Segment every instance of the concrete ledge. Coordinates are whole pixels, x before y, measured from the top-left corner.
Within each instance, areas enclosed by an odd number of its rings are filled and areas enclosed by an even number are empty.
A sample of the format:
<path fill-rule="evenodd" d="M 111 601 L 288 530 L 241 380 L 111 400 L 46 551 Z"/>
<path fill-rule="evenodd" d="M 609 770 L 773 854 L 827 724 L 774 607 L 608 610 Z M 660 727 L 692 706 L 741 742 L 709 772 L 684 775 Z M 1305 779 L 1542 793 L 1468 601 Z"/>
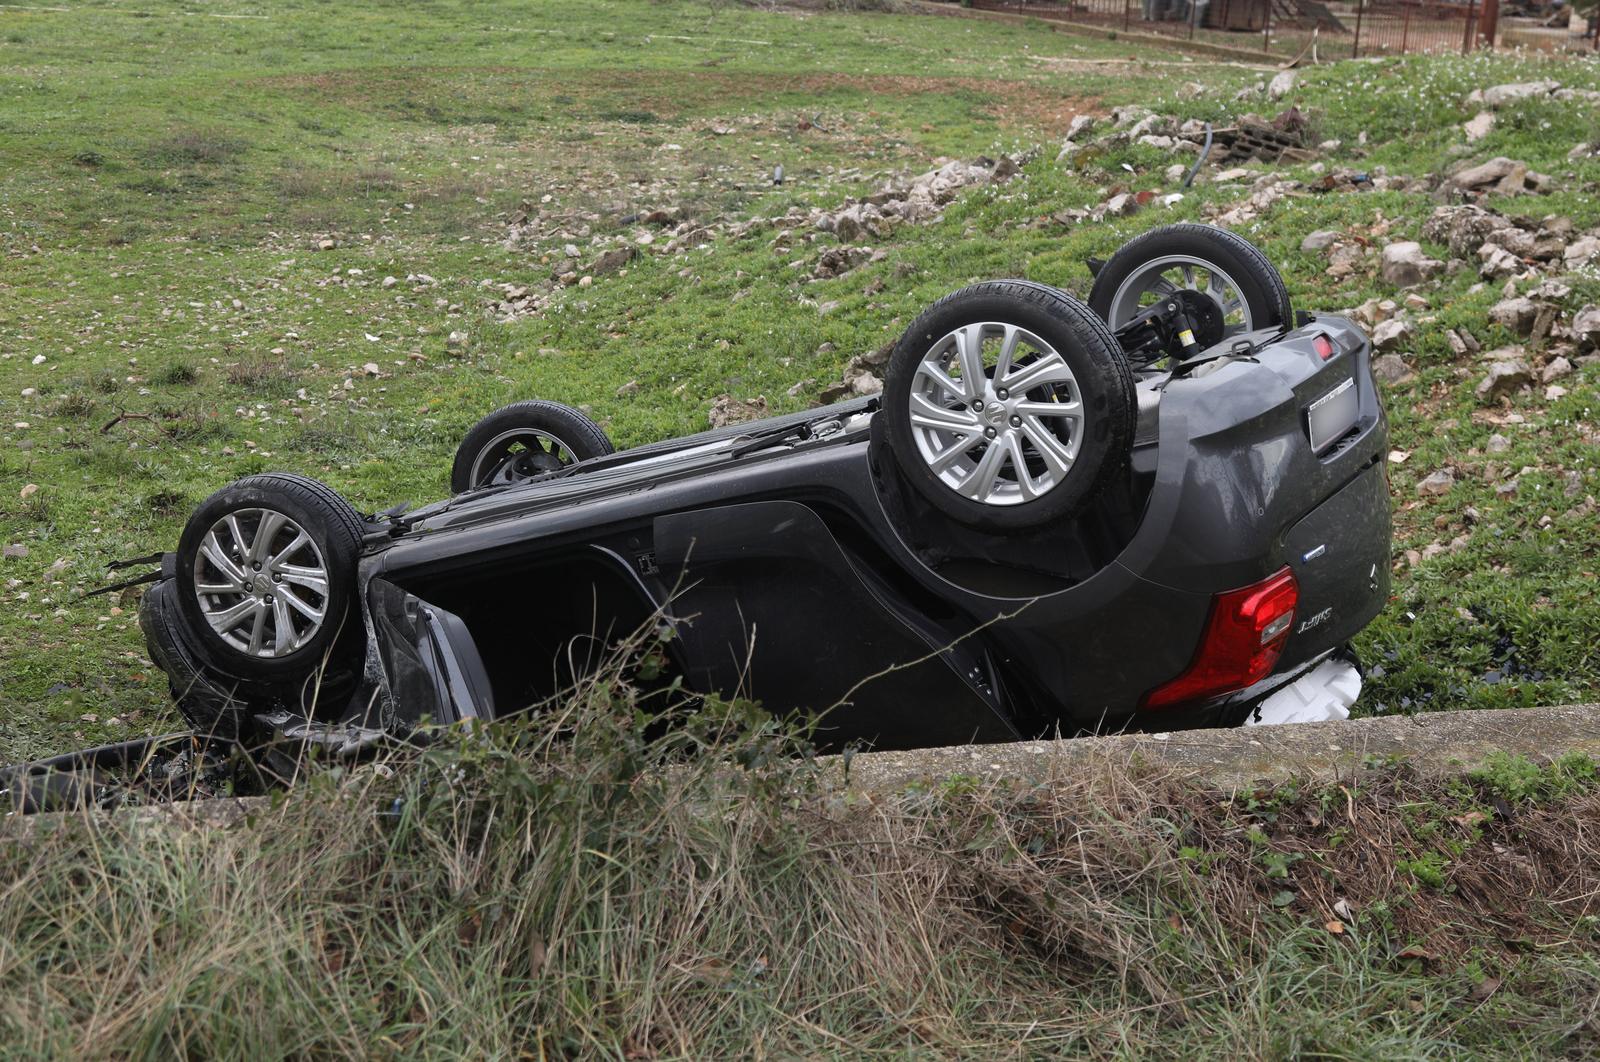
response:
<path fill-rule="evenodd" d="M 918 783 L 938 783 L 955 776 L 1030 784 L 1109 765 L 1154 766 L 1227 791 L 1293 778 L 1333 782 L 1357 774 L 1367 756 L 1404 758 L 1422 774 L 1454 774 L 1478 765 L 1496 751 L 1546 761 L 1576 751 L 1600 758 L 1600 703 L 1527 709 L 1450 712 L 1296 725 L 1117 736 L 859 754 L 848 765 L 847 786 L 863 793 L 892 793 Z M 843 759 L 833 756 L 825 766 L 831 779 L 845 778 Z"/>
<path fill-rule="evenodd" d="M 1495 751 L 1545 762 L 1576 751 L 1600 759 L 1600 703 L 1526 709 L 1467 711 L 1227 730 L 1198 730 L 857 754 L 846 764 L 842 756 L 822 758 L 824 777 L 862 795 L 890 795 L 915 785 L 937 785 L 953 778 L 974 778 L 980 783 L 1030 786 L 1110 768 L 1144 767 L 1227 792 L 1294 778 L 1314 782 L 1345 781 L 1360 773 L 1368 756 L 1401 758 L 1422 775 L 1452 776 L 1482 764 Z M 257 797 L 205 800 L 90 814 L 89 821 L 109 821 L 109 815 L 130 816 L 142 823 L 186 829 L 225 829 L 272 808 L 270 799 Z M 16 842 L 85 818 L 81 812 L 0 818 L 0 841 Z"/>

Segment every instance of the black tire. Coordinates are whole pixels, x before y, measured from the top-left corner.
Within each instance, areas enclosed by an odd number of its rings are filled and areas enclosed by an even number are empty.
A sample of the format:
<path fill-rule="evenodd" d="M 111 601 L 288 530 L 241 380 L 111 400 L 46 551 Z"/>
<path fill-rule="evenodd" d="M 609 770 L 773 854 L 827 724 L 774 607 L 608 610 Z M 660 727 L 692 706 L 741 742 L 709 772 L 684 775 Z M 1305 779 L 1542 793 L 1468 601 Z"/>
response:
<path fill-rule="evenodd" d="M 358 609 L 353 607 L 357 565 L 364 525 L 359 515 L 339 494 L 315 479 L 287 473 L 267 473 L 244 478 L 214 493 L 194 511 L 184 529 L 177 552 L 174 590 L 186 640 L 205 667 L 225 677 L 281 688 L 300 683 L 338 647 L 341 652 L 360 646 L 364 634 Z M 288 518 L 309 537 L 325 572 L 325 592 L 295 590 L 296 598 L 319 608 L 323 617 L 288 649 L 274 655 L 253 655 L 214 631 L 196 588 L 196 562 L 207 534 L 229 515 L 264 509 Z M 272 602 L 272 586 L 258 583 L 265 570 L 246 571 L 246 578 Z"/>
<path fill-rule="evenodd" d="M 148 656 L 167 678 L 170 695 L 181 716 L 195 731 L 203 735 L 230 738 L 243 737 L 249 728 L 244 703 L 235 698 L 233 688 L 224 688 L 214 681 L 199 660 L 200 651 L 191 641 L 178 605 L 176 580 L 162 580 L 153 585 L 141 598 L 138 621 L 144 634 Z"/>
<path fill-rule="evenodd" d="M 1079 300 L 1058 289 L 1027 281 L 1005 280 L 977 284 L 948 295 L 926 310 L 902 335 L 889 360 L 881 416 L 885 418 L 885 438 L 906 481 L 941 512 L 968 526 L 994 532 L 1022 531 L 1069 517 L 1098 494 L 1127 463 L 1137 418 L 1133 378 L 1124 354 L 1104 322 Z M 976 323 L 991 323 L 1022 328 L 1055 349 L 1070 370 L 1074 383 L 1048 386 L 1077 387 L 1084 414 L 1077 430 L 1076 455 L 1064 473 L 1035 498 L 996 505 L 962 495 L 931 468 L 918 443 L 911 410 L 914 386 L 925 357 L 954 330 Z M 976 441 L 964 455 L 975 453 L 989 444 Z M 1017 399 L 1039 400 L 1036 388 Z M 994 366 L 987 366 L 991 384 Z"/>
<path fill-rule="evenodd" d="M 1125 243 L 1097 273 L 1088 299 L 1090 307 L 1114 330 L 1132 316 L 1113 307 L 1119 288 L 1144 267 L 1167 256 L 1180 255 L 1211 263 L 1235 281 L 1240 295 L 1249 310 L 1253 329 L 1289 324 L 1294 319 L 1290 295 L 1278 270 L 1258 248 L 1238 235 L 1212 225 L 1178 224 L 1155 228 Z"/>
<path fill-rule="evenodd" d="M 512 482 L 561 467 L 559 448 L 564 447 L 574 461 L 586 460 L 614 453 L 614 446 L 598 424 L 578 410 L 553 401 L 527 400 L 506 405 L 481 419 L 468 432 L 456 451 L 450 478 L 451 492 L 457 494 L 499 482 Z M 541 437 L 559 444 L 555 449 L 523 450 L 525 456 L 515 461 L 504 448 Z"/>

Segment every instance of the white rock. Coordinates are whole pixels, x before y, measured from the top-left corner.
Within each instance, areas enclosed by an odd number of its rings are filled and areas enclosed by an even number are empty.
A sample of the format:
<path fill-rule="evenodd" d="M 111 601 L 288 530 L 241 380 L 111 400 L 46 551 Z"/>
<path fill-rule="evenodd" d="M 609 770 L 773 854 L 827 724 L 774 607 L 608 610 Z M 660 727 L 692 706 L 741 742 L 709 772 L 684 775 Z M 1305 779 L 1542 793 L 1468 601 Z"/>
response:
<path fill-rule="evenodd" d="M 1307 253 L 1316 253 L 1324 251 L 1331 247 L 1338 238 L 1339 234 L 1336 230 L 1318 230 L 1308 234 L 1302 241 L 1300 251 Z"/>
<path fill-rule="evenodd" d="M 1380 272 L 1386 281 L 1400 287 L 1412 286 L 1436 275 L 1443 269 L 1443 262 L 1426 257 L 1419 243 L 1412 241 L 1402 241 L 1389 244 L 1382 250 Z"/>
<path fill-rule="evenodd" d="M 1480 399 L 1492 401 L 1502 396 L 1508 395 L 1531 384 L 1532 380 L 1532 373 L 1527 363 L 1520 360 L 1497 362 L 1491 365 L 1487 375 L 1476 387 L 1475 392 Z"/>
<path fill-rule="evenodd" d="M 1489 134 L 1495 124 L 1495 115 L 1488 111 L 1482 111 L 1463 125 L 1468 143 L 1477 142 Z"/>
<path fill-rule="evenodd" d="M 1277 101 L 1293 90 L 1298 76 L 1296 70 L 1290 69 L 1282 71 L 1275 75 L 1269 84 L 1267 91 L 1270 98 Z"/>
<path fill-rule="evenodd" d="M 1600 305 L 1590 304 L 1585 306 L 1575 315 L 1571 326 L 1573 333 L 1581 339 L 1586 339 L 1592 343 L 1600 344 Z"/>
<path fill-rule="evenodd" d="M 1432 473 L 1419 482 L 1416 489 L 1418 494 L 1424 496 L 1438 496 L 1447 493 L 1455 483 L 1454 474 L 1448 469 L 1441 469 Z"/>
<path fill-rule="evenodd" d="M 1526 335 L 1531 331 L 1538 312 L 1536 304 L 1525 296 L 1516 296 L 1511 298 L 1504 299 L 1494 305 L 1489 312 L 1490 319 L 1518 335 Z"/>
<path fill-rule="evenodd" d="M 1396 318 L 1379 323 L 1372 331 L 1372 341 L 1375 349 L 1382 351 L 1398 350 L 1407 346 L 1415 334 L 1414 326 L 1405 318 Z"/>
<path fill-rule="evenodd" d="M 1560 87 L 1559 83 L 1553 80 L 1537 80 L 1535 81 L 1503 84 L 1474 92 L 1467 97 L 1469 102 L 1480 103 L 1491 108 L 1496 108 L 1517 100 L 1549 95 Z"/>
<path fill-rule="evenodd" d="M 1575 268 L 1583 265 L 1600 255 L 1600 238 L 1593 236 L 1584 236 L 1576 239 L 1567 245 L 1563 253 L 1564 264 L 1569 268 Z"/>

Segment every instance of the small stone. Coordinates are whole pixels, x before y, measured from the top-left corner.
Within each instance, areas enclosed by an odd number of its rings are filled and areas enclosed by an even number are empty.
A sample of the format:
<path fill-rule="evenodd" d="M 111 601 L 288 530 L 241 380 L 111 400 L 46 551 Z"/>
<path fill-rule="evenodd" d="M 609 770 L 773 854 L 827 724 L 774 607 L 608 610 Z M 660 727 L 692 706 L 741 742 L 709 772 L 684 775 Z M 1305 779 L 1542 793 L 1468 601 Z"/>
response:
<path fill-rule="evenodd" d="M 1373 374 L 1380 382 L 1393 386 L 1398 386 L 1413 379 L 1413 374 L 1401 356 L 1396 353 L 1387 353 L 1373 360 L 1372 367 Z"/>
<path fill-rule="evenodd" d="M 1418 494 L 1422 496 L 1439 496 L 1448 492 L 1454 485 L 1455 481 L 1454 474 L 1448 469 L 1441 469 L 1432 473 L 1418 483 L 1416 489 Z"/>
<path fill-rule="evenodd" d="M 1486 445 L 1487 451 L 1491 453 L 1503 453 L 1507 451 L 1511 448 L 1511 441 L 1504 436 L 1498 433 L 1493 433 L 1488 439 Z"/>
<path fill-rule="evenodd" d="M 45 355 L 41 354 L 37 354 L 31 359 L 31 363 L 36 366 L 45 363 L 47 359 Z"/>
<path fill-rule="evenodd" d="M 858 396 L 868 396 L 881 393 L 883 389 L 883 382 L 871 372 L 862 372 L 850 381 L 851 389 Z"/>
<path fill-rule="evenodd" d="M 630 380 L 617 388 L 615 393 L 618 398 L 631 396 L 638 393 L 640 389 L 640 383 L 636 380 Z"/>
<path fill-rule="evenodd" d="M 399 282 L 395 276 L 390 275 L 384 277 L 381 282 L 381 288 L 388 289 L 395 287 Z"/>
<path fill-rule="evenodd" d="M 380 366 L 374 362 L 368 362 L 363 365 L 363 371 L 369 376 L 375 377 L 380 376 L 382 371 Z"/>
<path fill-rule="evenodd" d="M 25 500 L 37 493 L 39 489 L 38 485 L 30 482 L 24 485 L 19 492 L 19 498 Z"/>
<path fill-rule="evenodd" d="M 1570 361 L 1565 356 L 1557 356 L 1544 366 L 1541 372 L 1541 382 L 1549 384 L 1571 374 L 1574 370 Z"/>
<path fill-rule="evenodd" d="M 1290 69 L 1279 72 L 1273 77 L 1268 86 L 1267 92 L 1269 97 L 1274 100 L 1281 99 L 1294 89 L 1298 76 L 1297 71 Z"/>
<path fill-rule="evenodd" d="M 1539 80 L 1535 81 L 1503 84 L 1472 92 L 1467 98 L 1469 102 L 1479 103 L 1492 108 L 1498 108 L 1507 103 L 1529 98 L 1547 96 L 1559 89 L 1561 84 L 1553 80 Z"/>
<path fill-rule="evenodd" d="M 1585 306 L 1574 316 L 1571 327 L 1574 334 L 1581 340 L 1587 340 L 1592 343 L 1600 345 L 1600 305 L 1591 304 Z"/>
<path fill-rule="evenodd" d="M 1518 335 L 1526 335 L 1531 331 L 1539 309 L 1534 302 L 1525 296 L 1515 296 L 1501 300 L 1489 310 L 1490 319 Z"/>
<path fill-rule="evenodd" d="M 1567 268 L 1577 268 L 1600 256 L 1600 238 L 1593 236 L 1583 236 L 1567 244 L 1563 251 L 1563 261 Z"/>
<path fill-rule="evenodd" d="M 447 337 L 446 342 L 446 347 L 453 350 L 460 349 L 465 346 L 468 337 L 466 333 L 459 331 L 451 331 Z"/>
<path fill-rule="evenodd" d="M 1474 391 L 1481 400 L 1493 401 L 1530 385 L 1533 379 L 1532 372 L 1526 362 L 1519 360 L 1493 363 L 1489 368 L 1488 374 L 1478 385 Z"/>
<path fill-rule="evenodd" d="M 1094 116 L 1086 114 L 1080 114 L 1074 116 L 1069 123 L 1066 133 L 1065 139 L 1069 141 L 1075 140 L 1093 129 L 1095 122 Z"/>
<path fill-rule="evenodd" d="M 38 390 L 33 387 L 26 387 L 21 390 L 21 397 L 26 398 L 31 398 L 37 396 Z"/>
<path fill-rule="evenodd" d="M 1408 347 L 1415 334 L 1415 327 L 1405 318 L 1394 318 L 1380 323 L 1373 328 L 1372 337 L 1374 348 L 1380 351 L 1392 351 Z"/>
<path fill-rule="evenodd" d="M 1495 124 L 1495 115 L 1491 112 L 1485 111 L 1478 114 L 1463 126 L 1468 143 L 1477 142 L 1489 134 Z"/>
<path fill-rule="evenodd" d="M 1551 384 L 1545 388 L 1544 396 L 1546 401 L 1555 401 L 1563 397 L 1568 393 L 1567 389 L 1558 384 Z"/>
<path fill-rule="evenodd" d="M 1334 230 L 1317 230 L 1307 235 L 1302 241 L 1300 248 L 1303 253 L 1316 253 L 1324 251 L 1331 247 L 1338 238 L 1340 234 Z"/>
<path fill-rule="evenodd" d="M 323 238 L 318 241 L 317 245 L 317 249 L 321 251 L 333 250 L 337 246 L 336 241 L 330 238 Z"/>
<path fill-rule="evenodd" d="M 1398 287 L 1406 287 L 1418 284 L 1436 275 L 1444 269 L 1444 263 L 1425 256 L 1419 243 L 1412 241 L 1390 243 L 1382 250 L 1380 270 L 1383 279 Z"/>
<path fill-rule="evenodd" d="M 587 272 L 592 275 L 603 275 L 615 271 L 628 264 L 638 253 L 635 247 L 626 245 L 605 252 L 598 257 L 590 267 Z"/>
<path fill-rule="evenodd" d="M 1120 193 L 1107 201 L 1105 208 L 1107 216 L 1120 216 L 1133 213 L 1138 209 L 1138 204 L 1133 195 L 1129 193 Z"/>
<path fill-rule="evenodd" d="M 583 275 L 578 279 L 577 284 L 580 288 L 586 288 L 592 286 L 594 282 L 593 276 L 589 275 Z"/>

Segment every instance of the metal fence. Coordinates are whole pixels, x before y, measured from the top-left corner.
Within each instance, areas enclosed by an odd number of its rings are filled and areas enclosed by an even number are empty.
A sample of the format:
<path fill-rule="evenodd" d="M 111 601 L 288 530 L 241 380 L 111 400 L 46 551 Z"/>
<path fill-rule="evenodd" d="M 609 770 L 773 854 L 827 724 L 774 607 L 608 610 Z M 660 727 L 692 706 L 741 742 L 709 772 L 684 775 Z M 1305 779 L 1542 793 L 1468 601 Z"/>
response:
<path fill-rule="evenodd" d="M 1295 55 L 1312 52 L 1325 59 L 1420 52 L 1470 51 L 1483 43 L 1485 29 L 1492 38 L 1493 25 L 1483 26 L 1478 0 L 1337 0 L 1325 3 L 1320 0 L 970 0 L 971 7 L 1025 14 L 1047 20 L 1099 25 L 1107 28 L 1159 33 L 1272 53 Z"/>

